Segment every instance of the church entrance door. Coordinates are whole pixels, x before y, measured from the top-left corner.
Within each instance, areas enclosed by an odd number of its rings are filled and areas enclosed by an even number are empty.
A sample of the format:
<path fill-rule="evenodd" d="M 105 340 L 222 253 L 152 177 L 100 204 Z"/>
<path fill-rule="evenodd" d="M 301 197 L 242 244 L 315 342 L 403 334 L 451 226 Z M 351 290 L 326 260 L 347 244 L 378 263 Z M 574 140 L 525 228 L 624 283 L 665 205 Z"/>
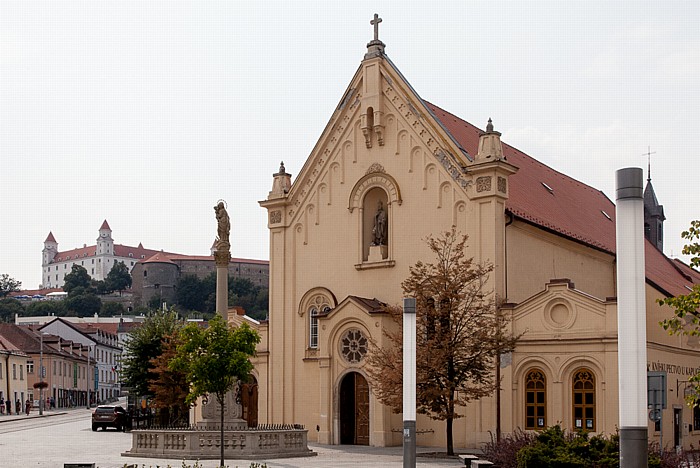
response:
<path fill-rule="evenodd" d="M 352 372 L 346 375 L 341 382 L 339 399 L 340 413 L 340 444 L 365 445 L 369 445 L 369 387 L 365 378 L 359 373 Z"/>

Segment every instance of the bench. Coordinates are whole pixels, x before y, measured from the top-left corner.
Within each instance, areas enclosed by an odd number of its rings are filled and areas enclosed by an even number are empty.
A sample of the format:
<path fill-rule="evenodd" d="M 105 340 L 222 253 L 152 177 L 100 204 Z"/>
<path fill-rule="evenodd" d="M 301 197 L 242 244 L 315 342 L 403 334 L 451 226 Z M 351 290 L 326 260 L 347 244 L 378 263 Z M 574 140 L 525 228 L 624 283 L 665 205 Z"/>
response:
<path fill-rule="evenodd" d="M 478 460 L 478 456 L 471 454 L 461 454 L 457 456 L 463 461 L 465 467 L 471 467 L 471 462 L 475 460 Z"/>

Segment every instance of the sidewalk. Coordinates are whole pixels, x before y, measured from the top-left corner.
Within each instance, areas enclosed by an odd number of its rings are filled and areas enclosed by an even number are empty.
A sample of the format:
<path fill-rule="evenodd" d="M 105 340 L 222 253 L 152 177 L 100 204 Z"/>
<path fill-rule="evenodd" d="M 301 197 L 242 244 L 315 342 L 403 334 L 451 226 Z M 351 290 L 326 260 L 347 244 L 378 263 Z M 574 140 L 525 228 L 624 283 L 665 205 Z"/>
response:
<path fill-rule="evenodd" d="M 72 408 L 55 408 L 48 410 L 44 410 L 42 415 L 39 414 L 38 408 L 33 408 L 28 416 L 23 411 L 19 414 L 14 414 L 8 415 L 5 413 L 0 414 L 0 423 L 23 419 L 30 419 L 42 417 L 54 416 L 64 414 L 71 411 L 79 410 L 83 410 L 87 411 L 87 408 L 83 407 L 74 407 Z"/>

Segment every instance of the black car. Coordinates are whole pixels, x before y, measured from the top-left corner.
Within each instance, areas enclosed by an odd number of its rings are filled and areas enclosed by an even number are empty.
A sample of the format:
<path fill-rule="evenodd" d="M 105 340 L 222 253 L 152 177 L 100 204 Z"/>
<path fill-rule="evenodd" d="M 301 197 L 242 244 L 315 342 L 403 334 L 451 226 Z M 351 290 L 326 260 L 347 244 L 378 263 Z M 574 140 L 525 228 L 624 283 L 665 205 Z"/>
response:
<path fill-rule="evenodd" d="M 101 426 L 104 430 L 108 427 L 113 427 L 120 431 L 125 430 L 128 425 L 128 415 L 125 409 L 121 406 L 101 405 L 96 408 L 92 415 L 92 430 L 97 431 Z"/>

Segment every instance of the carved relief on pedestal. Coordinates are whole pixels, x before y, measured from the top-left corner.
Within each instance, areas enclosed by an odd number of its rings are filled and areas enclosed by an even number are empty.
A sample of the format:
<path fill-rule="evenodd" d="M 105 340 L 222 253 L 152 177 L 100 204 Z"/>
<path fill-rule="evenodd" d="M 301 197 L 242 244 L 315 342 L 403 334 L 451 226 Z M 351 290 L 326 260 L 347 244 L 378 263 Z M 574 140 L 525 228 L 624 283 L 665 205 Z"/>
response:
<path fill-rule="evenodd" d="M 507 182 L 506 178 L 502 177 L 499 176 L 497 179 L 497 183 L 498 191 L 502 193 L 507 193 Z"/>
<path fill-rule="evenodd" d="M 476 191 L 479 192 L 491 191 L 492 179 L 490 176 L 481 176 L 476 179 Z"/>
<path fill-rule="evenodd" d="M 270 212 L 270 224 L 277 224 L 281 222 L 282 218 L 282 212 L 279 210 L 275 210 Z"/>

